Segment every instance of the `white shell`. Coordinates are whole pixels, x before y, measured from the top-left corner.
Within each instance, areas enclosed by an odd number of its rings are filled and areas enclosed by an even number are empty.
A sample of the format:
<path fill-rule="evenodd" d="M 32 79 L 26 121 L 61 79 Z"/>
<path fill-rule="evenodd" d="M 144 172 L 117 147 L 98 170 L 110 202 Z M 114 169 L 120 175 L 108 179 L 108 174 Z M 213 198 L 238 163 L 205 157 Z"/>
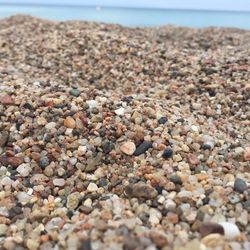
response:
<path fill-rule="evenodd" d="M 238 227 L 235 224 L 227 222 L 221 222 L 217 223 L 220 224 L 224 229 L 224 233 L 226 238 L 228 239 L 232 239 L 240 235 L 240 231 Z"/>

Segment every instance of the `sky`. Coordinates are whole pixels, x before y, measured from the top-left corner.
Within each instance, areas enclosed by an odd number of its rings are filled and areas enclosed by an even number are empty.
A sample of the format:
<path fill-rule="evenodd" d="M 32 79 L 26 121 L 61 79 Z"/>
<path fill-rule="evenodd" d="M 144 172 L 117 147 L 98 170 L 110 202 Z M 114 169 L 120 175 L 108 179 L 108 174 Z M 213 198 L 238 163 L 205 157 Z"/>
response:
<path fill-rule="evenodd" d="M 0 3 L 10 4 L 11 3 L 15 3 L 48 4 L 57 4 L 61 5 L 65 4 L 72 5 L 89 5 L 108 6 L 129 7 L 160 8 L 187 9 L 202 9 L 213 10 L 246 11 L 250 11 L 250 0 L 0 0 Z"/>

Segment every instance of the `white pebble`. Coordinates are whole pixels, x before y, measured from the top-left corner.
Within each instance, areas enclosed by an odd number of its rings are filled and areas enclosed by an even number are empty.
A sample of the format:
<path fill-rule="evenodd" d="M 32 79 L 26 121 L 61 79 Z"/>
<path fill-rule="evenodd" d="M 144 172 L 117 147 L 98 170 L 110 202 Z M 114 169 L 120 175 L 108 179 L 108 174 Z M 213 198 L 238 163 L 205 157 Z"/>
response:
<path fill-rule="evenodd" d="M 31 197 L 30 195 L 25 192 L 19 192 L 17 195 L 18 201 L 21 203 L 28 203 L 30 201 Z"/>
<path fill-rule="evenodd" d="M 47 124 L 46 123 L 45 128 L 48 130 L 50 130 L 56 127 L 56 123 L 55 122 L 51 122 Z"/>
<path fill-rule="evenodd" d="M 1 180 L 1 184 L 5 186 L 6 185 L 11 185 L 12 184 L 12 180 L 8 177 L 7 176 L 5 177 Z"/>
<path fill-rule="evenodd" d="M 115 110 L 115 114 L 121 116 L 123 116 L 125 112 L 125 108 L 121 107 L 120 108 Z"/>
<path fill-rule="evenodd" d="M 219 224 L 223 227 L 225 236 L 228 239 L 232 239 L 240 235 L 240 231 L 237 225 L 229 222 L 219 222 Z"/>
<path fill-rule="evenodd" d="M 96 107 L 97 105 L 97 101 L 93 100 L 90 100 L 86 101 L 86 102 L 90 109 L 92 109 Z"/>
<path fill-rule="evenodd" d="M 92 205 L 92 200 L 89 198 L 85 200 L 83 204 L 83 205 L 87 207 L 91 207 Z"/>
<path fill-rule="evenodd" d="M 78 155 L 82 156 L 83 154 L 84 156 L 87 150 L 87 147 L 85 146 L 79 146 L 78 149 L 77 153 L 78 151 Z"/>
<path fill-rule="evenodd" d="M 98 186 L 94 183 L 90 183 L 87 188 L 88 191 L 91 192 L 96 192 L 98 190 Z"/>
<path fill-rule="evenodd" d="M 53 181 L 53 185 L 56 186 L 57 186 L 61 187 L 65 185 L 65 180 L 61 178 L 55 178 Z"/>
<path fill-rule="evenodd" d="M 32 169 L 29 167 L 29 164 L 26 164 L 24 163 L 22 164 L 16 169 L 19 174 L 24 177 L 28 176 L 30 173 Z"/>

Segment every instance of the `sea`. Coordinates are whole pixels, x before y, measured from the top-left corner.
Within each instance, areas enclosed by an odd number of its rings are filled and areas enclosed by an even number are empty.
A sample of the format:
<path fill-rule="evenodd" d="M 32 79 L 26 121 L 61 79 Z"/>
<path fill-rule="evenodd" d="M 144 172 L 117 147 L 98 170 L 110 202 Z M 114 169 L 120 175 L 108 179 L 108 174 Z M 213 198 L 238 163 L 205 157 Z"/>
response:
<path fill-rule="evenodd" d="M 56 20 L 75 20 L 94 21 L 98 22 L 119 24 L 130 27 L 158 27 L 164 25 L 170 25 L 199 28 L 212 26 L 225 27 L 232 27 L 246 29 L 250 29 L 250 12 L 219 11 L 197 10 L 186 10 L 164 9 L 151 9 L 129 8 L 105 7 L 64 6 L 46 5 L 0 5 L 0 19 L 17 14 L 26 14 L 47 19 Z"/>

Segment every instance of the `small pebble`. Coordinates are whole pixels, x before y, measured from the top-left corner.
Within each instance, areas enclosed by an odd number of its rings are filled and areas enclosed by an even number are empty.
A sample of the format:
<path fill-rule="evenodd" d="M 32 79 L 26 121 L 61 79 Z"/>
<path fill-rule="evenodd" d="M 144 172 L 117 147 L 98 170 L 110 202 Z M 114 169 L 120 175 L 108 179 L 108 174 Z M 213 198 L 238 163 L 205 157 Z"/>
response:
<path fill-rule="evenodd" d="M 76 192 L 69 194 L 67 198 L 67 203 L 66 205 L 68 209 L 73 210 L 78 206 L 79 202 L 79 200 L 81 196 L 79 192 Z"/>
<path fill-rule="evenodd" d="M 88 191 L 91 192 L 96 192 L 98 190 L 98 186 L 94 183 L 90 183 L 87 188 Z"/>
<path fill-rule="evenodd" d="M 154 188 L 146 184 L 140 183 L 136 183 L 138 184 L 130 185 L 129 185 L 125 187 L 125 191 L 127 195 L 128 196 L 137 197 L 139 198 L 152 199 L 156 197 L 158 193 Z"/>
<path fill-rule="evenodd" d="M 247 185 L 245 181 L 239 178 L 236 178 L 234 184 L 234 189 L 236 192 L 243 193 L 246 189 L 247 191 Z"/>
<path fill-rule="evenodd" d="M 0 133 L 0 147 L 3 147 L 7 144 L 9 136 L 9 133 L 5 132 L 1 132 L 3 133 Z"/>
<path fill-rule="evenodd" d="M 64 121 L 64 126 L 68 128 L 72 128 L 71 129 L 75 128 L 76 124 L 75 120 L 71 117 L 67 117 Z"/>
<path fill-rule="evenodd" d="M 49 165 L 49 161 L 48 157 L 44 156 L 40 158 L 38 162 L 39 166 L 43 169 Z"/>
<path fill-rule="evenodd" d="M 162 156 L 162 157 L 166 159 L 171 158 L 173 154 L 173 150 L 170 148 L 166 148 L 163 153 Z"/>
<path fill-rule="evenodd" d="M 152 148 L 152 142 L 146 141 L 143 142 L 138 146 L 134 152 L 134 156 L 138 156 L 144 153 L 149 149 Z"/>
<path fill-rule="evenodd" d="M 120 150 L 124 153 L 128 155 L 133 155 L 136 149 L 136 147 L 134 143 L 129 141 L 124 143 L 120 146 Z"/>
<path fill-rule="evenodd" d="M 74 88 L 70 90 L 69 93 L 73 96 L 77 97 L 81 95 L 79 94 L 81 93 L 79 89 L 76 89 Z"/>
<path fill-rule="evenodd" d="M 19 174 L 24 177 L 28 176 L 32 170 L 29 165 L 30 164 L 26 164 L 24 163 L 22 164 L 16 169 Z"/>
<path fill-rule="evenodd" d="M 54 186 L 58 186 L 61 187 L 65 185 L 65 180 L 61 178 L 55 178 L 53 181 Z"/>
<path fill-rule="evenodd" d="M 168 121 L 167 117 L 162 117 L 158 120 L 158 124 L 164 124 Z"/>

